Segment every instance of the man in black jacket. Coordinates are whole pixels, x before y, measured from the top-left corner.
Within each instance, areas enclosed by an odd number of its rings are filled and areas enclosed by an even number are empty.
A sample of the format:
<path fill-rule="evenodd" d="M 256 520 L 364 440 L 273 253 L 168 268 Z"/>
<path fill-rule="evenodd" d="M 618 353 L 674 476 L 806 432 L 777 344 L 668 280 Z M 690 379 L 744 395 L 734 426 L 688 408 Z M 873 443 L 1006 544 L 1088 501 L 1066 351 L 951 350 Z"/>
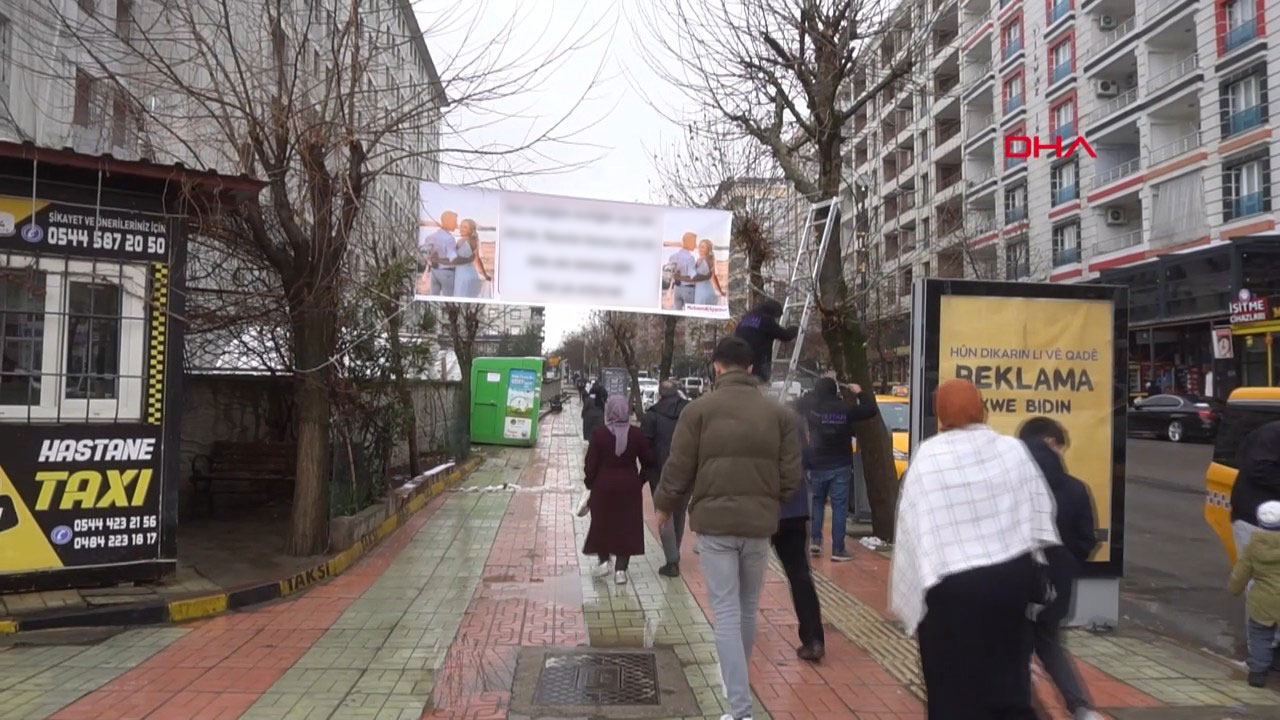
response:
<path fill-rule="evenodd" d="M 800 400 L 799 409 L 806 423 L 811 453 L 807 478 L 812 494 L 812 520 L 810 554 L 819 556 L 822 551 L 822 534 L 826 501 L 830 496 L 832 507 L 832 561 L 845 562 L 852 559 L 846 548 L 846 530 L 853 460 L 852 441 L 855 436 L 854 424 L 877 416 L 879 411 L 872 393 L 855 384 L 847 385 L 847 389 L 857 400 L 856 404 L 840 397 L 836 380 L 831 372 L 817 381 L 813 390 Z"/>
<path fill-rule="evenodd" d="M 1068 436 L 1061 424 L 1048 417 L 1035 417 L 1026 421 L 1019 430 L 1018 436 L 1027 446 L 1034 460 L 1040 468 L 1055 499 L 1057 529 L 1063 545 L 1045 549 L 1049 577 L 1057 596 L 1036 618 L 1034 632 L 1035 653 L 1059 690 L 1067 708 L 1077 720 L 1100 718 L 1092 709 L 1092 703 L 1062 643 L 1060 627 L 1070 609 L 1075 583 L 1081 568 L 1097 545 L 1093 501 L 1086 485 L 1066 471 L 1061 455 L 1068 447 Z"/>
<path fill-rule="evenodd" d="M 782 327 L 779 323 L 783 313 L 782 305 L 775 300 L 769 299 L 761 302 L 753 309 L 744 315 L 735 328 L 735 335 L 750 344 L 753 356 L 752 373 L 765 383 L 769 383 L 772 367 L 773 344 L 776 339 L 785 342 L 794 341 L 799 332 L 798 326 Z"/>
<path fill-rule="evenodd" d="M 680 396 L 676 385 L 672 380 L 660 382 L 658 400 L 644 414 L 641 421 L 641 428 L 654 450 L 656 461 L 654 465 L 646 469 L 647 477 L 652 492 L 656 493 L 663 467 L 669 457 L 672 439 L 680 415 L 690 402 Z M 672 521 L 660 527 L 660 536 L 666 562 L 658 571 L 661 576 L 679 577 L 679 551 L 684 529 L 686 512 L 683 507 L 672 513 Z"/>

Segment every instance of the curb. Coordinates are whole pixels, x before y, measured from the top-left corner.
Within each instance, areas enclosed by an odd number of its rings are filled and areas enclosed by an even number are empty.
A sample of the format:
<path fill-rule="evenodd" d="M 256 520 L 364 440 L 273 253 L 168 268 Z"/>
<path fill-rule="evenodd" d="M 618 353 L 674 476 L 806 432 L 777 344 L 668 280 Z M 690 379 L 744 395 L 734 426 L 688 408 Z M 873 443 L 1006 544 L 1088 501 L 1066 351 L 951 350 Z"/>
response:
<path fill-rule="evenodd" d="M 432 500 L 473 472 L 484 459 L 474 457 L 435 476 L 425 475 L 402 486 L 397 492 L 406 498 L 396 513 L 387 517 L 379 526 L 363 535 L 351 546 L 333 555 L 326 561 L 289 577 L 212 594 L 68 611 L 61 610 L 0 619 L 0 636 L 30 631 L 80 627 L 127 626 L 177 623 L 210 617 L 231 610 L 238 610 L 293 595 L 325 580 L 342 574 Z"/>

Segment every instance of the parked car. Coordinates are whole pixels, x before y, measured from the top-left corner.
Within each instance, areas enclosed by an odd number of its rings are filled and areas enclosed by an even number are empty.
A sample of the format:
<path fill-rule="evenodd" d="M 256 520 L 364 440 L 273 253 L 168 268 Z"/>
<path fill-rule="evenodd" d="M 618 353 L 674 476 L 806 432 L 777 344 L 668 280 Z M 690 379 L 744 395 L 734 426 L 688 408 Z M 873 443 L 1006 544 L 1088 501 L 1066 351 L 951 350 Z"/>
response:
<path fill-rule="evenodd" d="M 700 377 L 694 377 L 686 377 L 681 380 L 681 386 L 685 396 L 690 399 L 694 399 L 700 396 L 703 392 L 704 386 L 704 380 Z"/>
<path fill-rule="evenodd" d="M 1213 458 L 1206 471 L 1206 491 L 1204 503 L 1204 516 L 1211 529 L 1215 532 L 1231 563 L 1235 562 L 1236 554 L 1230 516 L 1230 497 L 1238 475 L 1237 458 L 1244 439 L 1260 426 L 1280 419 L 1280 388 L 1272 387 L 1238 388 L 1232 393 L 1225 406 L 1218 429 Z"/>
<path fill-rule="evenodd" d="M 798 380 L 792 380 L 784 393 L 783 391 L 785 380 L 775 380 L 770 383 L 769 391 L 771 395 L 784 403 L 789 403 L 801 397 L 805 392 L 803 387 Z"/>
<path fill-rule="evenodd" d="M 1223 409 L 1222 403 L 1215 399 L 1201 396 L 1164 394 L 1136 400 L 1128 412 L 1128 426 L 1130 434 L 1148 435 L 1174 442 L 1197 439 L 1211 442 L 1216 436 Z"/>
<path fill-rule="evenodd" d="M 882 420 L 891 435 L 893 457 L 898 479 L 901 480 L 906 470 L 909 457 L 909 443 L 910 411 L 909 398 L 905 396 L 889 395 L 877 395 L 876 399 Z"/>

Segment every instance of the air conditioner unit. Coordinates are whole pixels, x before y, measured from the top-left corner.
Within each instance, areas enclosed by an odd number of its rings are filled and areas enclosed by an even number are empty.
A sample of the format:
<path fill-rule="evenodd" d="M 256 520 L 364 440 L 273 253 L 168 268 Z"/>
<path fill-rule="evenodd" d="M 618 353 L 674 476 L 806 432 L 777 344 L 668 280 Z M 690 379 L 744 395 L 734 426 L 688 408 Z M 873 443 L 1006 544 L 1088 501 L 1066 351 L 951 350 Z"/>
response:
<path fill-rule="evenodd" d="M 1127 224 L 1127 219 L 1125 209 L 1118 207 L 1106 208 L 1106 224 L 1109 226 L 1121 226 Z"/>
<path fill-rule="evenodd" d="M 1117 27 L 1117 22 L 1114 16 L 1108 14 L 1104 14 L 1097 17 L 1098 28 L 1105 31 L 1107 30 L 1111 30 Z"/>
<path fill-rule="evenodd" d="M 1109 98 L 1116 97 L 1119 93 L 1119 85 L 1115 81 L 1109 80 L 1098 80 L 1095 84 L 1095 89 L 1097 97 L 1102 98 Z"/>

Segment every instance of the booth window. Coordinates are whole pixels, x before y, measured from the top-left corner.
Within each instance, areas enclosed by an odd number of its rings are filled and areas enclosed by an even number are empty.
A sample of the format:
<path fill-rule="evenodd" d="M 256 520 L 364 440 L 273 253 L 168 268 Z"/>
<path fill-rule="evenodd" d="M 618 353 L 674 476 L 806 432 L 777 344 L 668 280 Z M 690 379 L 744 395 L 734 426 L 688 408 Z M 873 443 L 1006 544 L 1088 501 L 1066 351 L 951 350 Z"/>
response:
<path fill-rule="evenodd" d="M 0 419 L 39 421 L 134 421 L 140 419 L 146 368 L 144 364 L 148 328 L 147 307 L 148 285 L 145 267 L 114 263 L 15 256 L 0 257 L 0 335 L 3 341 L 3 366 L 0 370 Z"/>

